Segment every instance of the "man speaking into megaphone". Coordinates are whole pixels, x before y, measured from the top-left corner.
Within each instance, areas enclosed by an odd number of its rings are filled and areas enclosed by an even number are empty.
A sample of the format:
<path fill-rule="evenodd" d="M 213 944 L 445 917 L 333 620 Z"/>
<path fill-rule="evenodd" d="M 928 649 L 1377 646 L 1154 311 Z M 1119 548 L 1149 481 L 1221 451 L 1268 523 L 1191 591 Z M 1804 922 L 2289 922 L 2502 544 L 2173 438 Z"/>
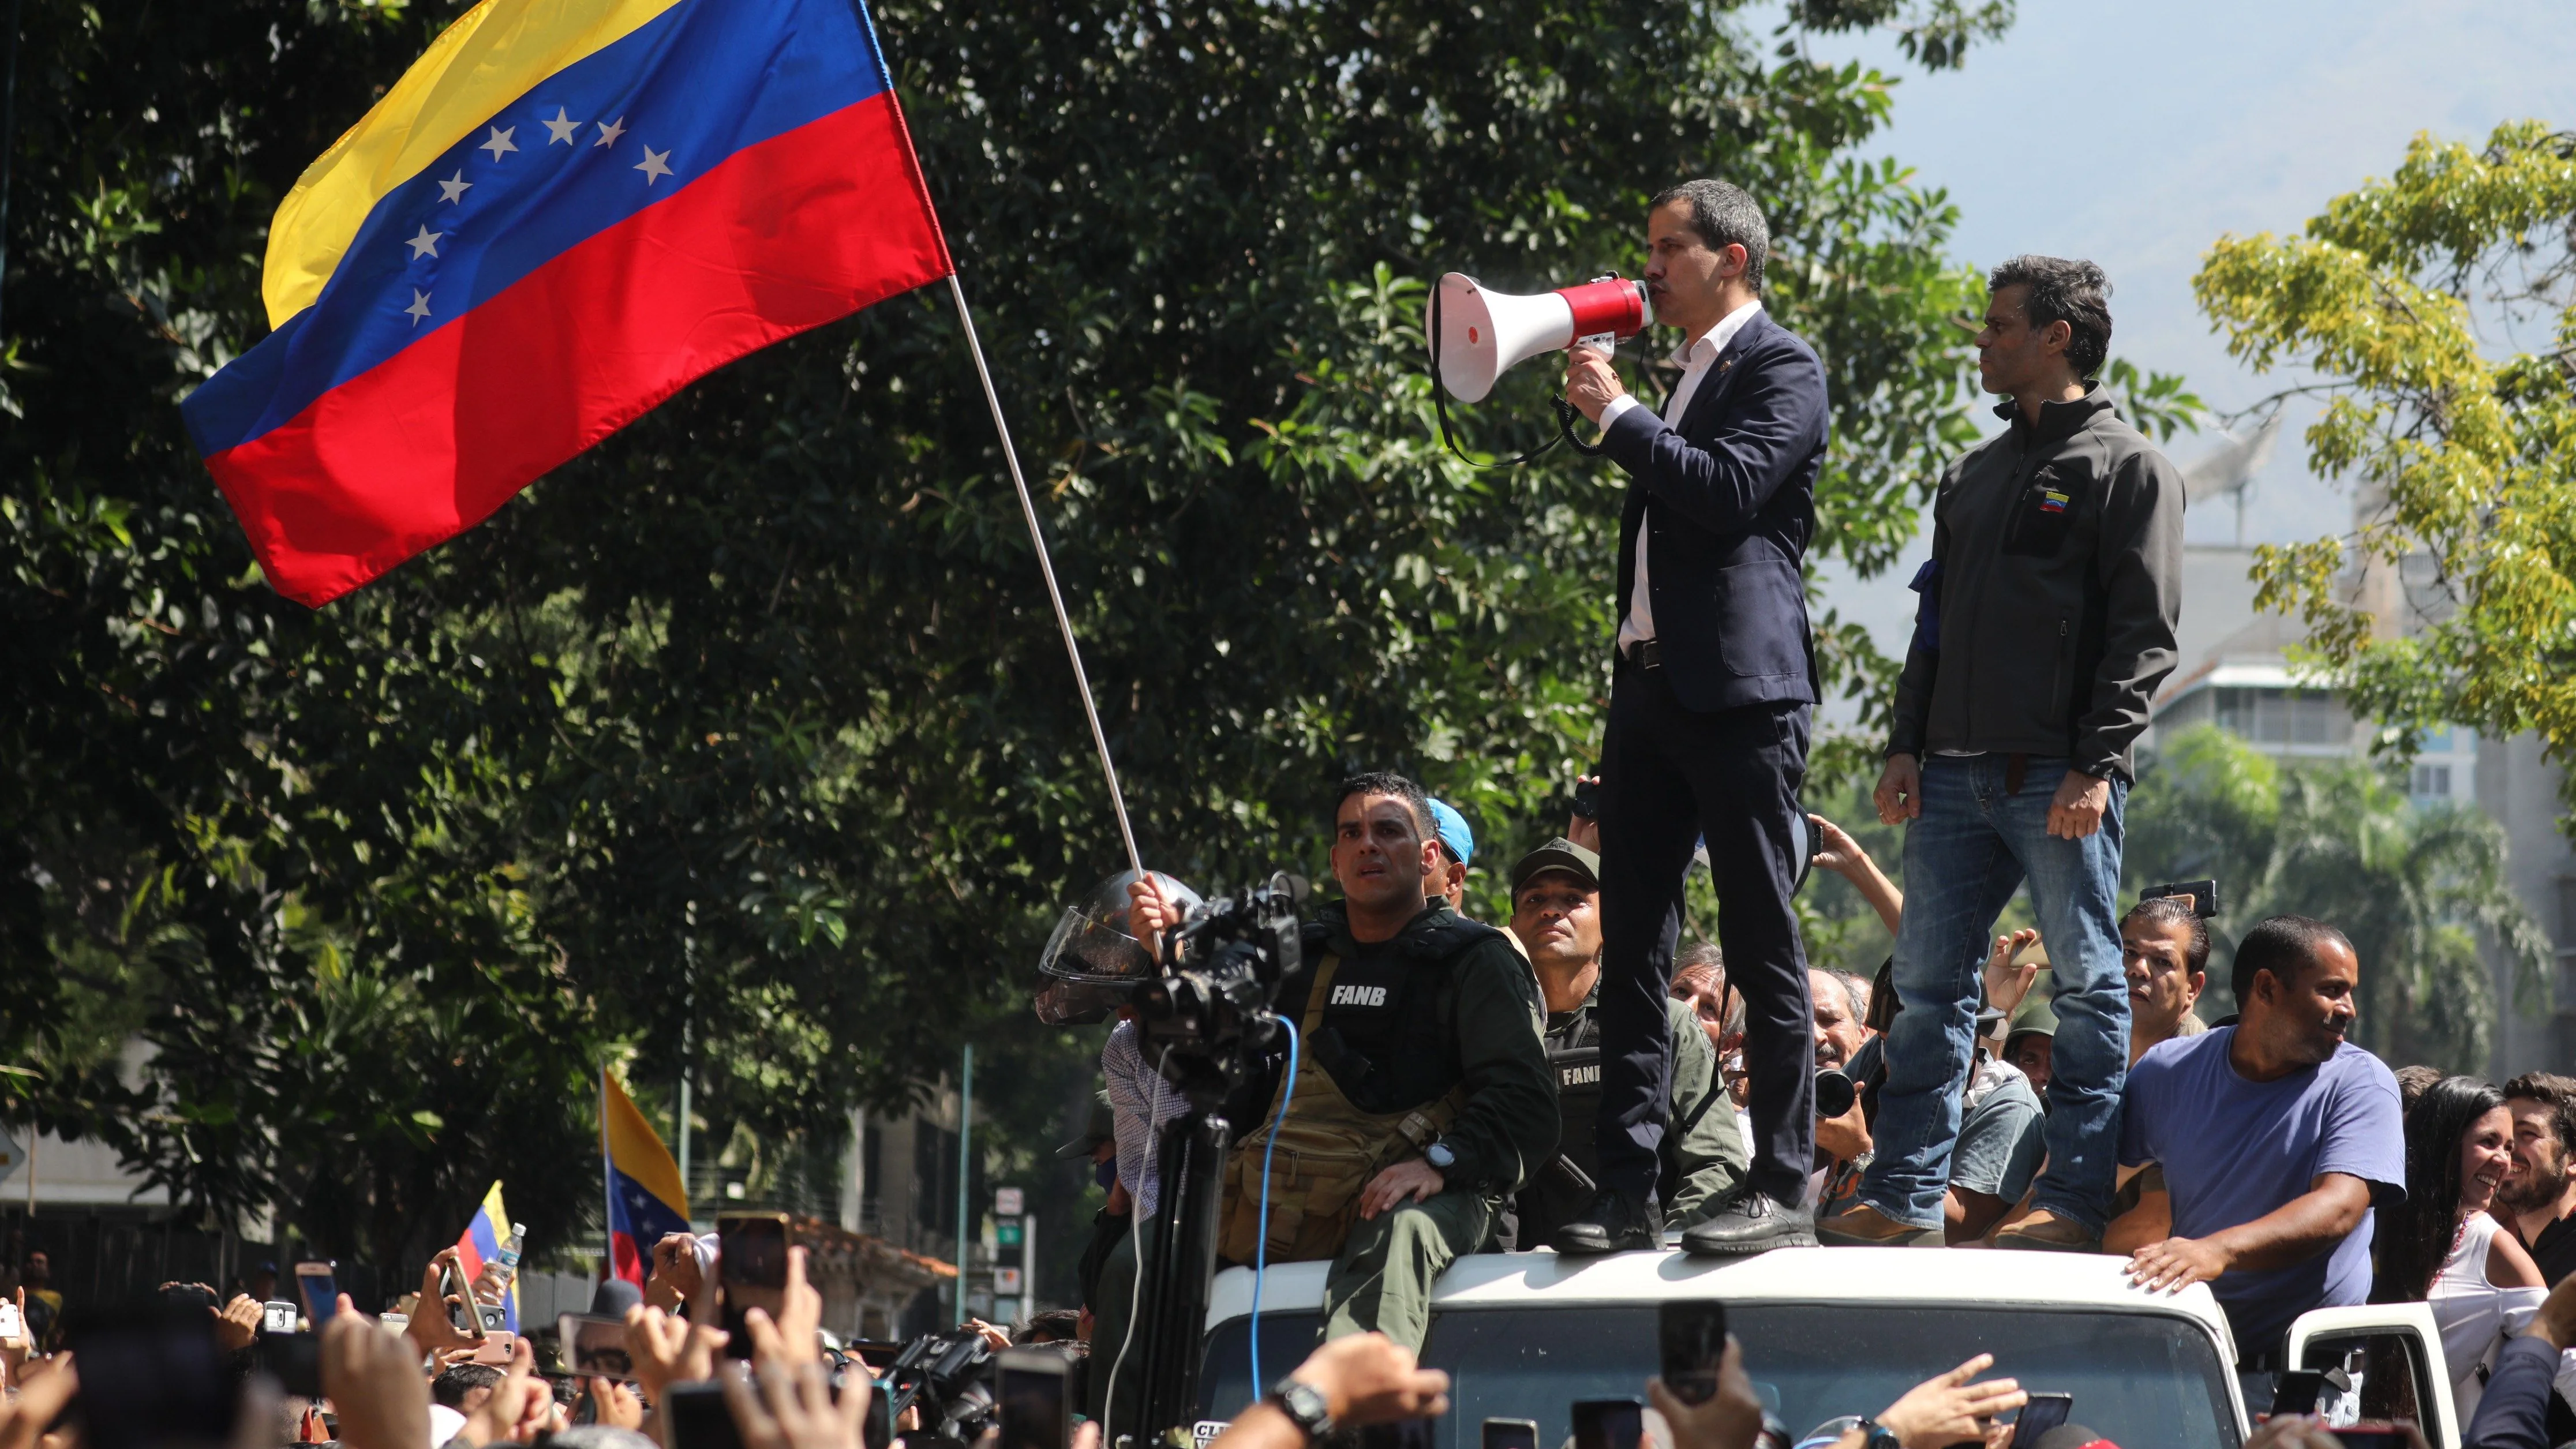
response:
<path fill-rule="evenodd" d="M 1660 411 L 1627 394 L 1606 357 L 1588 346 L 1571 349 L 1565 398 L 1603 430 L 1602 449 L 1629 474 L 1617 568 L 1617 658 L 1598 791 L 1605 956 L 1600 990 L 1602 1087 L 1596 1136 L 1601 1192 L 1552 1242 L 1560 1252 L 1593 1253 L 1660 1246 L 1663 1207 L 1654 1199 L 1670 1064 L 1664 997 L 1695 843 L 1705 838 L 1720 909 L 1720 940 L 1729 980 L 1745 999 L 1753 1158 L 1750 1176 L 1715 1213 L 1684 1231 L 1686 1250 L 1718 1256 L 1815 1243 L 1805 1185 L 1813 1160 L 1811 998 L 1790 898 L 1806 850 L 1798 802 L 1816 690 L 1800 566 L 1814 527 L 1813 488 L 1827 442 L 1825 375 L 1813 349 L 1765 315 L 1759 299 L 1769 233 L 1759 206 L 1732 184 L 1695 179 L 1656 195 L 1649 208 L 1645 278 L 1655 320 L 1682 330 L 1681 378 Z"/>

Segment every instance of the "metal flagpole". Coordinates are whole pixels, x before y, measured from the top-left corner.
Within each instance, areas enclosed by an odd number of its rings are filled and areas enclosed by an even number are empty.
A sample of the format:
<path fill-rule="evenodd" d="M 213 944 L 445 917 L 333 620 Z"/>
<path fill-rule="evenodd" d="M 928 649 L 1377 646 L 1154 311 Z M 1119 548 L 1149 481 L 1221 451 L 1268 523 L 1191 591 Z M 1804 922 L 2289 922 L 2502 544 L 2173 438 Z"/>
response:
<path fill-rule="evenodd" d="M 604 1202 L 606 1213 L 603 1219 L 603 1267 L 599 1281 L 604 1282 L 615 1276 L 614 1245 L 615 1190 L 613 1160 L 610 1148 L 609 1121 L 608 1069 L 604 1061 L 600 1069 L 600 1134 L 603 1170 Z M 639 1252 L 649 1251 L 639 1244 Z"/>
<path fill-rule="evenodd" d="M 1019 463 L 958 275 L 952 269 L 948 279 L 973 360 L 995 424 L 1009 471 L 1022 505 L 1044 581 L 1070 658 L 1078 689 L 1107 783 L 1114 815 L 1131 868 L 1141 877 L 1144 870 L 1123 800 L 1123 796 L 1070 621 L 1053 569 L 1034 504 Z"/>
<path fill-rule="evenodd" d="M 957 1241 L 956 1265 L 958 1273 L 956 1295 L 956 1319 L 961 1323 L 967 1319 L 967 1270 L 970 1256 L 969 1227 L 974 1215 L 970 1199 L 972 1150 L 972 1098 L 974 1067 L 974 1047 L 971 1041 L 964 1045 L 960 1097 Z"/>

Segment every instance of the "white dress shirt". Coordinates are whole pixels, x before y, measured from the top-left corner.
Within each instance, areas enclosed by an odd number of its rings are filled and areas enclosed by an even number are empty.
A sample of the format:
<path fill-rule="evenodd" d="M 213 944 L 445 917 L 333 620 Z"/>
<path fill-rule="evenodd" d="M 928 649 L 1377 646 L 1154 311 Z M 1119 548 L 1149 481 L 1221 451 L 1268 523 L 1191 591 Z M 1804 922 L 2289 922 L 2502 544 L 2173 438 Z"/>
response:
<path fill-rule="evenodd" d="M 1762 309 L 1758 302 L 1748 302 L 1726 316 L 1698 340 L 1673 354 L 1671 360 L 1683 368 L 1683 374 L 1661 416 L 1669 426 L 1678 426 L 1707 373 L 1730 342 Z M 1641 518 L 1635 544 L 1634 577 L 1628 608 L 1617 634 L 1615 647 L 1623 653 L 1637 643 L 1657 638 L 1651 610 L 1648 564 L 1648 520 Z M 1599 425 L 1605 432 L 1628 410 L 1643 405 L 1633 395 L 1622 394 L 1605 406 Z"/>

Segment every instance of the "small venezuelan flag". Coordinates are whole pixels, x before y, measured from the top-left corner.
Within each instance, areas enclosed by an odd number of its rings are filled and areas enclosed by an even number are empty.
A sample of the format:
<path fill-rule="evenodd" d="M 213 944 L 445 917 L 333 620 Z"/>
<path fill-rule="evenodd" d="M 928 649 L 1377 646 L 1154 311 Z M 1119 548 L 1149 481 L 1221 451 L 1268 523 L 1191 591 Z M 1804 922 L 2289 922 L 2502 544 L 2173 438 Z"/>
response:
<path fill-rule="evenodd" d="M 485 0 L 453 24 L 364 118 L 307 170 L 274 217 L 262 283 L 273 333 L 196 390 L 182 406 L 188 427 L 276 589 L 317 607 L 480 521 L 529 483 L 713 369 L 766 345 L 948 274 L 952 266 L 861 0 Z"/>
<path fill-rule="evenodd" d="M 642 1286 L 650 1272 L 652 1249 L 666 1234 L 690 1230 L 685 1187 L 671 1155 L 612 1073 L 604 1082 L 605 1114 L 604 1138 L 613 1272 L 621 1279 Z"/>
<path fill-rule="evenodd" d="M 502 1183 L 496 1179 L 465 1232 L 457 1242 L 460 1269 L 470 1289 L 483 1272 L 484 1266 L 498 1257 L 510 1233 L 510 1220 L 503 1202 Z M 513 1334 L 519 1331 L 517 1278 L 514 1273 L 503 1302 L 507 1317 L 506 1326 Z"/>

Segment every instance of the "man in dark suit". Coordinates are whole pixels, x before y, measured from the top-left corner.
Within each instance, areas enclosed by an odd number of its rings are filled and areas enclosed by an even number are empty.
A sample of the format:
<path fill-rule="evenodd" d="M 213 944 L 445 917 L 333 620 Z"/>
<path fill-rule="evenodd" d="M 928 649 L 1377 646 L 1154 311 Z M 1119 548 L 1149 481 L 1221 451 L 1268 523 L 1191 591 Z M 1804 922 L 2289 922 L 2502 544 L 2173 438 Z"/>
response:
<path fill-rule="evenodd" d="M 1813 1162 L 1812 1003 L 1790 899 L 1805 847 L 1798 800 L 1816 691 L 1800 569 L 1829 425 L 1825 381 L 1814 350 L 1765 316 L 1758 298 L 1768 239 L 1764 215 L 1741 189 L 1700 179 L 1660 193 L 1650 206 L 1646 281 L 1657 319 L 1685 333 L 1681 378 L 1661 415 L 1627 395 L 1605 357 L 1574 348 L 1565 396 L 1602 429 L 1605 451 L 1630 474 L 1619 549 L 1617 660 L 1601 770 L 1602 899 L 1606 952 L 1601 988 L 1602 1093 L 1596 1138 L 1602 1189 L 1589 1210 L 1555 1237 L 1561 1253 L 1659 1247 L 1663 1211 L 1654 1196 L 1670 1066 L 1664 1000 L 1694 843 L 1705 838 L 1720 906 L 1720 939 L 1730 980 L 1749 1008 L 1745 1055 L 1753 1130 L 1751 1173 L 1728 1205 L 1684 1234 L 1684 1247 L 1699 1254 L 1741 1254 L 1815 1242 L 1803 1190 Z"/>

